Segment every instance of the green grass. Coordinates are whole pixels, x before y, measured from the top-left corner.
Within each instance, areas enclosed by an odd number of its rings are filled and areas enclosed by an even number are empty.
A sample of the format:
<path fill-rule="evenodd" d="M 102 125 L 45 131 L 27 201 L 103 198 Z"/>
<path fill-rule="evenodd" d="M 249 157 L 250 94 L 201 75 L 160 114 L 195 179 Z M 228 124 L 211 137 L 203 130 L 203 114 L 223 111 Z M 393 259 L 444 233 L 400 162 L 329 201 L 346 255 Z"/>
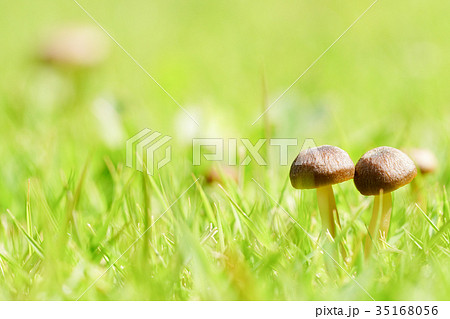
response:
<path fill-rule="evenodd" d="M 188 129 L 189 118 L 112 42 L 109 60 L 97 68 L 80 74 L 83 86 L 76 86 L 74 75 L 36 63 L 35 50 L 44 31 L 68 22 L 92 23 L 72 1 L 48 2 L 1 2 L 0 37 L 2 41 L 0 83 L 0 300 L 77 300 L 143 300 L 371 300 L 363 288 L 376 300 L 450 299 L 450 166 L 448 162 L 450 127 L 449 60 L 445 58 L 450 46 L 448 17 L 449 2 L 381 1 L 330 50 L 268 114 L 269 130 L 264 130 L 263 121 L 251 126 L 262 110 L 263 100 L 273 101 L 370 5 L 371 1 L 326 2 L 322 1 L 259 1 L 257 6 L 243 1 L 119 1 L 113 5 L 107 1 L 80 1 L 161 84 L 200 120 L 197 136 L 258 139 L 272 137 L 314 138 L 317 144 L 333 144 L 345 149 L 355 162 L 366 151 L 376 146 L 427 147 L 436 152 L 440 165 L 436 174 L 418 178 L 426 206 L 416 207 L 417 196 L 408 185 L 396 192 L 388 243 L 377 248 L 368 262 L 363 261 L 362 244 L 371 213 L 372 199 L 359 194 L 351 181 L 334 187 L 343 229 L 333 246 L 320 236 L 321 228 L 314 191 L 295 191 L 287 183 L 289 167 L 278 165 L 273 153 L 268 166 L 239 167 L 239 181 L 228 179 L 220 185 L 206 183 L 205 173 L 215 162 L 193 168 Z M 146 127 L 172 136 L 173 161 L 150 177 L 125 166 L 125 140 Z M 111 144 L 92 107 L 101 98 L 108 100 L 124 134 Z M 339 268 L 302 229 L 299 224 L 337 260 Z M 342 243 L 349 257 L 345 261 L 335 252 Z M 293 159 L 301 146 L 290 148 L 289 160 Z M 265 76 L 267 96 L 261 86 Z"/>

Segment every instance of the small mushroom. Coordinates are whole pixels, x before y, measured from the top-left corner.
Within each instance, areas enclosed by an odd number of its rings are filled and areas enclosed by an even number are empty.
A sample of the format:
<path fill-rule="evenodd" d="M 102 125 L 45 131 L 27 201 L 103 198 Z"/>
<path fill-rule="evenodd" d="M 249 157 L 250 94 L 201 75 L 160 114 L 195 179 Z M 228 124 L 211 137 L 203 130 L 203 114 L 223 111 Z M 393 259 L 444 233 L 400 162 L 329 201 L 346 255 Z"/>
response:
<path fill-rule="evenodd" d="M 217 183 L 222 184 L 228 179 L 232 180 L 237 183 L 238 183 L 239 179 L 239 173 L 237 169 L 235 167 L 231 166 L 222 166 L 220 167 L 212 167 L 205 172 L 205 178 L 207 183 L 210 184 Z"/>
<path fill-rule="evenodd" d="M 437 158 L 435 156 L 430 150 L 426 149 L 421 149 L 417 148 L 408 150 L 405 152 L 409 155 L 416 165 L 417 168 L 420 173 L 420 178 L 416 178 L 411 184 L 411 190 L 412 196 L 418 205 L 424 209 L 428 208 L 427 207 L 427 198 L 426 193 L 424 187 L 424 180 L 422 177 L 429 175 L 436 171 L 438 164 Z"/>
<path fill-rule="evenodd" d="M 369 226 L 369 235 L 366 239 L 364 248 L 366 258 L 368 257 L 372 246 L 372 241 L 376 239 L 378 235 L 385 239 L 388 233 L 392 208 L 392 201 L 391 192 L 411 182 L 417 174 L 417 170 L 412 160 L 403 152 L 395 148 L 383 146 L 371 150 L 364 154 L 357 163 L 355 167 L 354 183 L 359 192 L 366 196 L 375 195 L 372 217 Z M 379 231 L 377 231 L 377 227 L 379 222 Z"/>
<path fill-rule="evenodd" d="M 43 44 L 40 51 L 40 58 L 45 62 L 69 67 L 80 68 L 87 68 L 95 66 L 104 60 L 108 50 L 108 46 L 104 35 L 96 28 L 88 26 L 73 26 L 69 27 L 65 27 L 55 30 L 46 40 Z"/>
<path fill-rule="evenodd" d="M 72 105 L 85 105 L 89 102 L 86 100 L 89 86 L 89 79 L 92 74 L 92 70 L 101 65 L 105 60 L 108 54 L 109 48 L 107 37 L 96 27 L 89 25 L 71 25 L 67 26 L 62 26 L 50 31 L 43 40 L 39 47 L 38 54 L 39 61 L 45 66 L 49 66 L 71 85 L 70 89 L 72 94 L 70 101 Z"/>
<path fill-rule="evenodd" d="M 324 230 L 328 230 L 334 238 L 336 234 L 334 216 L 336 213 L 336 222 L 340 226 L 332 185 L 346 181 L 353 178 L 355 169 L 353 161 L 345 151 L 337 147 L 328 145 L 324 145 L 319 147 L 316 147 L 301 151 L 292 164 L 290 171 L 290 180 L 293 187 L 297 189 L 316 189 L 318 204 Z"/>
<path fill-rule="evenodd" d="M 437 169 L 438 163 L 438 162 L 434 153 L 427 149 L 412 149 L 406 152 L 408 153 L 408 154 L 415 163 L 420 172 L 424 175 L 427 174 L 432 173 Z"/>

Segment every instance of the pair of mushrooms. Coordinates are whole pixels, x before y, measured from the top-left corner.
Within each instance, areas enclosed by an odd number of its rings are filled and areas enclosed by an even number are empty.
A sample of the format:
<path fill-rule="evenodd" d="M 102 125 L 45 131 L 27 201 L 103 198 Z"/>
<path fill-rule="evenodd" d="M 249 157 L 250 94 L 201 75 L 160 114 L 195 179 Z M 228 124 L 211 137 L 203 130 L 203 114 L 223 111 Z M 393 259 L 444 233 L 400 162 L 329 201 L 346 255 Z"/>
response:
<path fill-rule="evenodd" d="M 417 170 L 413 161 L 403 152 L 395 148 L 383 146 L 370 150 L 361 157 L 355 166 L 348 154 L 343 150 L 334 146 L 325 145 L 301 151 L 293 163 L 290 170 L 290 178 L 292 186 L 297 189 L 316 189 L 318 204 L 324 230 L 329 232 L 334 238 L 336 234 L 336 224 L 340 226 L 332 185 L 353 179 L 356 187 L 360 193 L 366 196 L 374 195 L 373 215 L 369 225 L 369 235 L 366 239 L 365 246 L 365 256 L 369 255 L 372 243 L 378 234 L 382 238 L 386 238 L 389 227 L 392 204 L 391 192 L 411 182 L 417 174 Z"/>

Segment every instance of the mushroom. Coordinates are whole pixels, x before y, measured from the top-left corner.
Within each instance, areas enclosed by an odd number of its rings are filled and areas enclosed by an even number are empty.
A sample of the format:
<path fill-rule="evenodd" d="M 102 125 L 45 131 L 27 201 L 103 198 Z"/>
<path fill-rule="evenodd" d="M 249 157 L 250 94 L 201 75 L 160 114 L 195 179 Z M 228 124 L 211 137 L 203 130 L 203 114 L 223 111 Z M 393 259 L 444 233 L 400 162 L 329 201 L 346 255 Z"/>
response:
<path fill-rule="evenodd" d="M 336 234 L 334 216 L 336 213 L 336 223 L 340 226 L 339 218 L 336 206 L 332 185 L 346 181 L 353 178 L 355 169 L 353 161 L 345 151 L 337 147 L 328 145 L 316 147 L 301 151 L 292 164 L 290 171 L 290 180 L 293 187 L 297 189 L 316 189 L 318 204 L 322 222 L 323 229 L 329 231 L 333 238 Z"/>
<path fill-rule="evenodd" d="M 224 166 L 220 167 L 212 167 L 205 172 L 206 183 L 210 184 L 217 183 L 222 184 L 228 179 L 232 180 L 237 183 L 238 183 L 239 179 L 239 173 L 237 169 L 231 166 Z"/>
<path fill-rule="evenodd" d="M 411 192 L 413 197 L 418 205 L 426 210 L 427 204 L 427 197 L 424 191 L 424 181 L 422 177 L 426 175 L 432 174 L 438 167 L 438 163 L 437 159 L 434 154 L 430 150 L 426 149 L 420 149 L 419 148 L 407 150 L 406 152 L 411 158 L 414 162 L 421 176 L 413 181 L 411 184 Z"/>
<path fill-rule="evenodd" d="M 391 192 L 411 182 L 417 174 L 417 170 L 413 161 L 403 152 L 395 148 L 383 146 L 371 150 L 366 153 L 360 158 L 355 167 L 354 183 L 359 192 L 366 196 L 375 195 L 372 217 L 369 226 L 369 235 L 366 239 L 364 252 L 367 259 L 372 245 L 372 241 L 376 239 L 378 235 L 385 239 L 388 233 L 392 208 L 392 201 Z M 379 223 L 379 232 L 377 230 Z"/>
<path fill-rule="evenodd" d="M 425 175 L 426 174 L 432 173 L 437 169 L 438 163 L 438 162 L 435 155 L 430 150 L 426 149 L 419 149 L 415 148 L 417 149 L 412 149 L 408 151 L 407 152 L 411 158 L 415 163 L 421 174 Z"/>
<path fill-rule="evenodd" d="M 67 80 L 71 87 L 72 94 L 71 101 L 73 105 L 85 105 L 88 90 L 90 71 L 99 66 L 107 57 L 109 47 L 106 36 L 97 28 L 89 25 L 74 25 L 72 26 L 62 26 L 50 32 L 41 44 L 38 53 L 38 58 L 46 66 L 50 66 L 52 70 L 57 72 L 62 79 Z"/>
<path fill-rule="evenodd" d="M 95 66 L 104 60 L 108 50 L 107 42 L 103 34 L 95 28 L 88 26 L 71 26 L 58 29 L 51 34 L 49 36 L 43 44 L 40 51 L 40 58 L 45 62 L 69 67 L 80 68 L 87 68 Z"/>

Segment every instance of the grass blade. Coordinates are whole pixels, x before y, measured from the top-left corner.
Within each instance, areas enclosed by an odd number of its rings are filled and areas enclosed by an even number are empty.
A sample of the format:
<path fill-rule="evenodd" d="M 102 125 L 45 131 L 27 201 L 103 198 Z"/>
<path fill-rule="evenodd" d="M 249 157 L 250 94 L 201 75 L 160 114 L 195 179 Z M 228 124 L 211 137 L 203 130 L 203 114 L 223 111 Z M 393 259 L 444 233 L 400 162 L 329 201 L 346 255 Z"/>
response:
<path fill-rule="evenodd" d="M 17 220 L 8 208 L 7 210 L 6 210 L 8 214 L 17 228 L 24 234 L 27 239 L 27 240 L 31 246 L 42 259 L 44 256 L 43 250 L 39 243 L 30 236 L 25 229 Z"/>

